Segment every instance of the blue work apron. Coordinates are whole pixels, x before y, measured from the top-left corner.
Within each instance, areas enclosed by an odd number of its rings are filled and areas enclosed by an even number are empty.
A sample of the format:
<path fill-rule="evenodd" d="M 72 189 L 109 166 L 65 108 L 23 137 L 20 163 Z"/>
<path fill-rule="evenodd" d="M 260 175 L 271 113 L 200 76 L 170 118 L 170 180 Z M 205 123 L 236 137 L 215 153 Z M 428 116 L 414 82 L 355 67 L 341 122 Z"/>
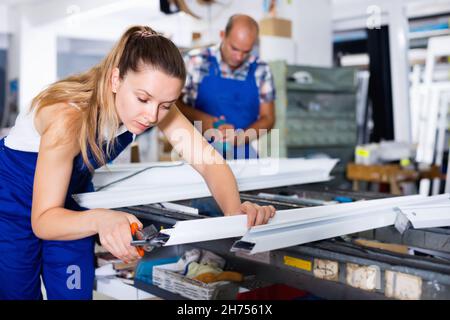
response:
<path fill-rule="evenodd" d="M 92 299 L 95 272 L 94 267 L 94 236 L 74 241 L 53 241 L 41 240 L 34 235 L 31 224 L 31 209 L 34 177 L 38 153 L 19 151 L 6 147 L 2 138 L 0 144 L 0 300 L 29 300 L 42 299 L 40 278 L 42 275 L 48 299 Z M 78 205 L 72 198 L 72 194 L 94 191 L 91 173 L 85 165 L 80 154 L 73 161 L 73 168 L 64 208 L 79 211 L 87 210 Z M 126 146 L 132 142 L 133 136 L 129 131 L 118 136 L 112 155 L 109 160 L 115 158 Z M 89 152 L 89 159 L 95 169 L 99 166 Z"/>
<path fill-rule="evenodd" d="M 246 79 L 242 80 L 229 79 L 221 77 L 221 71 L 217 59 L 209 53 L 208 61 L 209 63 L 209 74 L 203 78 L 199 86 L 195 107 L 199 110 L 216 117 L 225 116 L 225 122 L 233 125 L 237 129 L 246 129 L 258 119 L 259 115 L 259 91 L 256 83 L 255 74 L 257 66 L 256 61 L 251 64 Z M 257 152 L 248 144 L 240 146 L 234 146 L 233 158 L 224 150 L 217 150 L 227 159 L 257 158 Z M 212 144 L 218 149 L 216 145 Z"/>

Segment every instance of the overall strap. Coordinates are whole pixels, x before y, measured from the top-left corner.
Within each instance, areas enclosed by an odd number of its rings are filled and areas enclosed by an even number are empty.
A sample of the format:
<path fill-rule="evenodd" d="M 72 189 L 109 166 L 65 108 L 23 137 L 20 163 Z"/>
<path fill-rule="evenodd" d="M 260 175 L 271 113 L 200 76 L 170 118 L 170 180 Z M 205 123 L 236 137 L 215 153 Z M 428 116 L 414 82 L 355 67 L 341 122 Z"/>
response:
<path fill-rule="evenodd" d="M 211 53 L 210 49 L 208 47 L 208 53 L 209 71 L 209 76 L 220 76 L 221 73 L 219 65 L 217 60 Z"/>
<path fill-rule="evenodd" d="M 250 64 L 246 79 L 247 82 L 253 78 L 254 78 L 256 70 L 258 66 L 258 64 L 255 59 L 255 61 L 254 62 Z"/>

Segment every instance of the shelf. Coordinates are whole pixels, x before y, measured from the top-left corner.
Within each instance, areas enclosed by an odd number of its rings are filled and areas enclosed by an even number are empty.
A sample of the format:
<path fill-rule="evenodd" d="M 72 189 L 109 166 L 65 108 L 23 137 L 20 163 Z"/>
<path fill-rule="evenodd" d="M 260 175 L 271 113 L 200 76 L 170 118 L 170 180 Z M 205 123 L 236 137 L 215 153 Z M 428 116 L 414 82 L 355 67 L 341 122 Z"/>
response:
<path fill-rule="evenodd" d="M 351 88 L 342 88 L 336 89 L 324 87 L 320 88 L 312 88 L 307 85 L 303 84 L 296 83 L 291 81 L 287 81 L 286 86 L 287 91 L 292 91 L 311 92 L 320 93 L 341 94 L 355 94 L 355 89 Z"/>

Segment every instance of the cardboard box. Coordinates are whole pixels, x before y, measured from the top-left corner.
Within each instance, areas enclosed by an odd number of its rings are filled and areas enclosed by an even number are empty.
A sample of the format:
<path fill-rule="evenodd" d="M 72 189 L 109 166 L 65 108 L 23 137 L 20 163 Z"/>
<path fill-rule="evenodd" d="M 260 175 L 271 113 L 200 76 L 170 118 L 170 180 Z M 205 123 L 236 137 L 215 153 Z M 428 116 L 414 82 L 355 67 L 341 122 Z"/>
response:
<path fill-rule="evenodd" d="M 292 23 L 290 20 L 272 17 L 262 19 L 259 23 L 260 31 L 260 35 L 285 37 L 291 38 L 292 34 Z"/>

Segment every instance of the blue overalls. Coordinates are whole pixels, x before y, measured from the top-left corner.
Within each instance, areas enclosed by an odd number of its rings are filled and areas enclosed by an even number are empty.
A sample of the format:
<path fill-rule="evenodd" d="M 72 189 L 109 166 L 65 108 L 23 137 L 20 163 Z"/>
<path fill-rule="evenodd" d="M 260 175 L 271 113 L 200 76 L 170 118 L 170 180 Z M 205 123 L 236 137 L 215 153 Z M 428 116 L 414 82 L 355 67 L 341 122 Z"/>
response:
<path fill-rule="evenodd" d="M 218 118 L 223 115 L 225 118 L 225 122 L 232 124 L 235 128 L 244 130 L 257 120 L 259 115 L 259 91 L 256 83 L 255 74 L 257 66 L 256 61 L 251 64 L 245 81 L 225 78 L 221 77 L 221 71 L 217 59 L 209 53 L 208 59 L 209 65 L 209 74 L 203 78 L 199 86 L 195 107 L 201 111 Z M 233 159 L 241 159 L 256 158 L 258 153 L 248 144 L 245 145 L 238 147 L 234 146 Z M 218 150 L 227 159 L 232 159 L 224 150 Z"/>
<path fill-rule="evenodd" d="M 38 153 L 21 151 L 8 148 L 1 138 L 0 143 L 0 300 L 11 299 L 29 300 L 42 299 L 40 275 L 42 276 L 46 290 L 48 299 L 92 299 L 95 272 L 94 267 L 94 236 L 74 241 L 48 241 L 37 238 L 32 231 L 31 220 L 32 191 Z M 72 199 L 72 194 L 94 191 L 91 174 L 85 165 L 80 154 L 74 160 L 72 173 L 65 203 L 65 208 L 78 211 L 85 210 Z M 114 159 L 126 146 L 132 142 L 133 136 L 128 130 L 117 137 L 114 151 L 109 160 Z M 99 166 L 89 154 L 90 163 L 96 168 Z"/>

